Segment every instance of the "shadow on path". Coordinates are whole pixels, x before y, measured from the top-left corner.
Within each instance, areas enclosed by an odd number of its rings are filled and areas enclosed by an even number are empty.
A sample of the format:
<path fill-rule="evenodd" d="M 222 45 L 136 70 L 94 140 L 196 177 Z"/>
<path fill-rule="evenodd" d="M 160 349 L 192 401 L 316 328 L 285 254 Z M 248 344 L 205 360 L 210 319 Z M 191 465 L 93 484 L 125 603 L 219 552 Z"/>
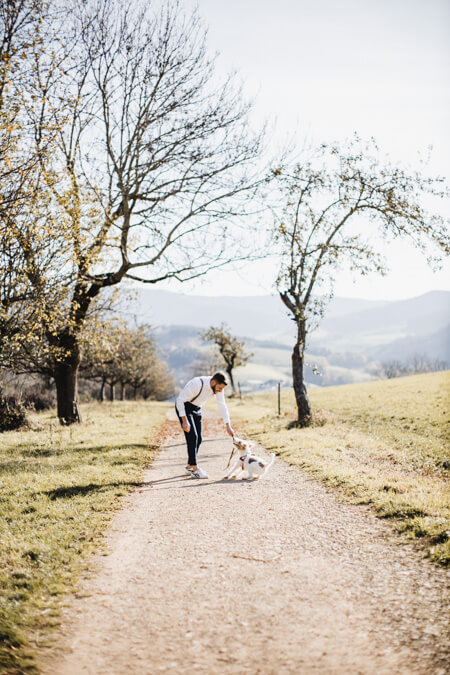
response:
<path fill-rule="evenodd" d="M 225 440 L 231 440 L 229 436 L 225 436 L 227 437 L 217 437 L 209 439 L 202 439 L 202 446 L 206 443 L 214 443 L 218 441 Z M 186 448 L 186 443 L 184 440 L 183 442 L 171 444 L 164 444 L 164 448 L 171 448 L 182 447 Z"/>
<path fill-rule="evenodd" d="M 252 483 L 257 483 L 260 481 L 251 481 L 244 479 L 229 480 L 224 478 L 213 481 L 206 481 L 203 479 L 194 479 L 187 475 L 179 476 L 155 480 L 143 484 L 143 487 L 152 487 L 158 485 L 158 489 L 163 490 L 170 490 L 182 488 L 211 487 L 219 486 L 224 484 L 233 485 L 243 485 L 247 486 Z M 168 486 L 171 483 L 180 483 L 182 484 Z M 159 487 L 160 484 L 164 484 L 164 486 Z"/>
<path fill-rule="evenodd" d="M 40 492 L 36 494 L 45 494 L 52 500 L 63 498 L 70 498 L 78 496 L 82 496 L 94 491 L 98 491 L 108 487 L 122 487 L 126 486 L 133 487 L 140 487 L 143 485 L 141 482 L 123 481 L 122 482 L 118 482 L 99 484 L 92 484 L 60 487 L 52 490 Z"/>

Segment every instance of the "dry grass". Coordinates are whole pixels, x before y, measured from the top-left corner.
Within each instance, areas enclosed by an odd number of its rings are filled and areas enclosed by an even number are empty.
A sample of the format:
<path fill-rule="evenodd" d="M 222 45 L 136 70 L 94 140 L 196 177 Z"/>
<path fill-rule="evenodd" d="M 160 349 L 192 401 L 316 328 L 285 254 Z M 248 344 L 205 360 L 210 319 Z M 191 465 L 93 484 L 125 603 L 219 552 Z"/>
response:
<path fill-rule="evenodd" d="M 393 519 L 397 530 L 420 542 L 432 560 L 443 565 L 450 564 L 450 498 L 448 476 L 450 466 L 448 409 L 450 372 L 421 375 L 393 380 L 310 390 L 311 399 L 316 411 L 314 425 L 305 429 L 287 429 L 294 416 L 294 400 L 292 392 L 282 392 L 282 417 L 276 415 L 276 394 L 264 394 L 247 397 L 243 403 L 236 401 L 231 403 L 233 419 L 238 420 L 249 436 L 257 440 L 269 450 L 274 451 L 291 463 L 298 465 L 330 485 L 337 487 L 342 495 L 354 502 L 372 505 L 380 517 Z"/>
<path fill-rule="evenodd" d="M 156 428 L 163 422 L 168 405 L 159 403 L 118 403 L 83 406 L 84 425 L 66 428 L 60 427 L 54 415 L 47 413 L 38 416 L 39 429 L 0 434 L 0 465 L 1 469 L 0 516 L 0 673 L 35 673 L 33 652 L 38 640 L 43 643 L 51 633 L 50 629 L 57 624 L 62 595 L 68 590 L 85 567 L 89 552 L 100 545 L 102 532 L 119 506 L 121 497 L 140 481 L 144 464 L 149 461 L 157 443 Z"/>

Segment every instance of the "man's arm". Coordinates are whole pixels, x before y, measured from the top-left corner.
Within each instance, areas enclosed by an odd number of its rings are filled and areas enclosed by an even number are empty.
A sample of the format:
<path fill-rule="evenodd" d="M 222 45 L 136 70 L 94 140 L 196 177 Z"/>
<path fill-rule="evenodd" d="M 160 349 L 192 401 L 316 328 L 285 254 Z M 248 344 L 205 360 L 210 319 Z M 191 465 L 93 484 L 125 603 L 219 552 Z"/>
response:
<path fill-rule="evenodd" d="M 234 436 L 234 431 L 231 426 L 229 413 L 226 405 L 225 398 L 223 390 L 222 392 L 218 392 L 215 396 L 217 401 L 218 407 L 221 414 L 226 427 L 227 432 L 230 436 Z"/>
<path fill-rule="evenodd" d="M 189 401 L 195 396 L 196 390 L 196 382 L 195 380 L 200 378 L 194 378 L 187 382 L 184 388 L 180 391 L 176 401 L 176 407 L 181 418 L 182 422 L 182 427 L 185 432 L 189 433 L 190 429 L 190 425 L 187 420 L 185 408 L 185 402 Z"/>

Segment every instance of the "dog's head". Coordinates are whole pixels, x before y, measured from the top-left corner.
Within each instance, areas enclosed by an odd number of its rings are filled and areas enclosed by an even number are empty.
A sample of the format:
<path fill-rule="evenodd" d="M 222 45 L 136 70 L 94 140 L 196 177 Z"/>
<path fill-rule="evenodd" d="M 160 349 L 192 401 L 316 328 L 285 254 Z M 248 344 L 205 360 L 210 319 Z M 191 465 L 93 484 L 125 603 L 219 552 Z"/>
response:
<path fill-rule="evenodd" d="M 242 455 L 246 454 L 251 452 L 251 448 L 252 442 L 241 439 L 233 435 L 233 445 L 231 453 L 229 458 L 228 463 L 226 468 L 228 468 L 231 462 L 231 460 L 235 452 L 238 451 Z"/>
<path fill-rule="evenodd" d="M 237 437 L 233 437 L 233 443 L 234 449 L 238 450 L 241 454 L 252 451 L 251 450 L 251 448 L 253 444 L 251 441 L 244 440 Z"/>

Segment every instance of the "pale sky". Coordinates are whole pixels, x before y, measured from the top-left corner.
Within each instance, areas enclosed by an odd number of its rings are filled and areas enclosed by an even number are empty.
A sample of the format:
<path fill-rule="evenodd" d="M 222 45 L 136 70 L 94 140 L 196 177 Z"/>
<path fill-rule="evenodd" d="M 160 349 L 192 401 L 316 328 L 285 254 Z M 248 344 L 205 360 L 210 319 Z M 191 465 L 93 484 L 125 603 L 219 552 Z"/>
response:
<path fill-rule="evenodd" d="M 294 134 L 300 148 L 305 143 L 314 145 L 328 140 L 342 140 L 356 132 L 364 138 L 374 136 L 381 148 L 395 160 L 406 164 L 415 163 L 418 151 L 425 156 L 428 146 L 433 146 L 429 170 L 450 178 L 450 39 L 450 0 L 263 0 L 180 0 L 187 9 L 197 4 L 202 18 L 209 29 L 209 48 L 212 53 L 219 51 L 217 75 L 236 70 L 249 94 L 256 97 L 253 118 L 257 124 L 276 118 L 275 138 L 281 143 Z M 392 272 L 386 277 L 371 276 L 354 281 L 350 274 L 341 274 L 335 286 L 336 295 L 374 299 L 402 299 L 437 289 L 450 290 L 450 263 L 440 273 L 432 273 L 421 255 L 404 243 L 397 243 L 387 251 Z M 267 262 L 256 264 L 238 272 L 215 272 L 210 277 L 191 285 L 167 285 L 168 289 L 201 294 L 250 295 L 272 292 L 276 269 Z"/>

